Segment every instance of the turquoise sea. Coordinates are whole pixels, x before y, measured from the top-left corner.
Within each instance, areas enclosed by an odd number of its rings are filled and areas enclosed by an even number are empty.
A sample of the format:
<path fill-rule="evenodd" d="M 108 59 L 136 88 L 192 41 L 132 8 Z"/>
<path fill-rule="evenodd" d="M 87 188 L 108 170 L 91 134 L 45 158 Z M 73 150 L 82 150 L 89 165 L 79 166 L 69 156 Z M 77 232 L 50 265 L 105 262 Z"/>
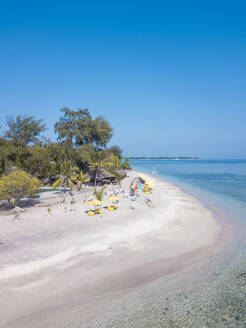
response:
<path fill-rule="evenodd" d="M 151 174 L 154 166 L 158 174 L 152 175 L 169 181 L 204 199 L 210 204 L 225 212 L 232 219 L 237 219 L 246 224 L 246 160 L 242 159 L 238 160 L 131 160 L 131 164 L 134 169 Z"/>
<path fill-rule="evenodd" d="M 162 319 L 156 327 L 209 327 L 213 328 L 234 327 L 246 327 L 246 163 L 246 159 L 232 160 L 219 160 L 211 159 L 209 160 L 130 160 L 131 166 L 136 170 L 150 174 L 152 174 L 153 166 L 158 173 L 153 175 L 175 184 L 196 197 L 204 204 L 222 214 L 219 220 L 225 220 L 233 233 L 231 237 L 222 248 L 209 258 L 197 272 L 190 275 L 190 279 L 194 287 L 190 289 L 189 311 L 182 310 L 184 305 L 175 308 L 167 319 Z M 192 292 L 196 285 L 197 291 Z M 201 285 L 206 287 L 201 289 Z"/>

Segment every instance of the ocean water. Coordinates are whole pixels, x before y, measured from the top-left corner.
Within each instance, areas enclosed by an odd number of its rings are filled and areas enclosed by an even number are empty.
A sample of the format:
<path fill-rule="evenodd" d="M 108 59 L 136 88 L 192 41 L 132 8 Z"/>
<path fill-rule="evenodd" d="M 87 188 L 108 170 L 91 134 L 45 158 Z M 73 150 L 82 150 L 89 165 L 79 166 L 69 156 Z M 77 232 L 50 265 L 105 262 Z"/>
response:
<path fill-rule="evenodd" d="M 152 176 L 160 177 L 181 187 L 195 195 L 202 197 L 209 204 L 216 207 L 234 220 L 238 220 L 246 225 L 246 160 L 131 160 L 131 164 L 134 169 L 151 174 L 154 166 L 159 173 Z"/>
<path fill-rule="evenodd" d="M 151 174 L 154 166 L 158 174 L 153 175 L 175 184 L 199 199 L 207 206 L 217 210 L 223 214 L 221 224 L 225 216 L 232 232 L 232 236 L 221 249 L 209 257 L 197 272 L 190 273 L 191 277 L 181 286 L 188 286 L 190 280 L 192 287 L 189 291 L 189 308 L 187 312 L 187 303 L 183 302 L 173 305 L 173 310 L 158 322 L 154 327 L 197 327 L 222 328 L 227 327 L 246 328 L 246 160 L 131 160 L 132 167 L 136 170 Z M 198 291 L 194 290 L 196 285 Z"/>

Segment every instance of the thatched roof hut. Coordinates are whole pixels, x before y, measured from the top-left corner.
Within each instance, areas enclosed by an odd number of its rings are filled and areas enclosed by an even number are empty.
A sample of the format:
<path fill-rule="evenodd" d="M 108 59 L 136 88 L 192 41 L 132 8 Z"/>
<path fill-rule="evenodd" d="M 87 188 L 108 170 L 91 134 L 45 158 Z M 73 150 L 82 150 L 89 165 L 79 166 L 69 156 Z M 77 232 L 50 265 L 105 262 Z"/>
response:
<path fill-rule="evenodd" d="M 95 179 L 100 183 L 109 183 L 114 181 L 116 177 L 115 175 L 108 171 L 103 168 L 99 168 L 98 170 L 93 171 L 90 178 L 93 183 L 95 180 Z"/>
<path fill-rule="evenodd" d="M 122 170 L 117 170 L 117 174 L 118 172 L 124 179 L 127 175 L 127 170 L 121 169 Z"/>

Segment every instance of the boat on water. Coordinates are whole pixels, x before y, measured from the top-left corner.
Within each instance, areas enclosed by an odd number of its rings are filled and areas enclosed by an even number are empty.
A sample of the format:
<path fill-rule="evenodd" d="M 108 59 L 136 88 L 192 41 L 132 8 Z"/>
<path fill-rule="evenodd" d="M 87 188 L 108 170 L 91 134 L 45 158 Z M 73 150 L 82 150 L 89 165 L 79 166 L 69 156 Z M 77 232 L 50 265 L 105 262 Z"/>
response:
<path fill-rule="evenodd" d="M 158 174 L 158 172 L 155 167 L 156 166 L 153 166 L 152 173 L 153 174 Z"/>

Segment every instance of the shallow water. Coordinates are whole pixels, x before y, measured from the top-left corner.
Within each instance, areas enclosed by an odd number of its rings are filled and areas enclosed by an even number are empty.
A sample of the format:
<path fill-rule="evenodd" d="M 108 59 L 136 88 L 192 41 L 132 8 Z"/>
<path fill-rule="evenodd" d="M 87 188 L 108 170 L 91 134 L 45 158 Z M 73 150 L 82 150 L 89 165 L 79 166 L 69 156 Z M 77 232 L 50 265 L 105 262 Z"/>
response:
<path fill-rule="evenodd" d="M 151 174 L 154 165 L 158 172 L 155 176 L 166 180 L 172 182 L 201 199 L 206 205 L 217 209 L 225 215 L 233 232 L 233 237 L 225 246 L 222 250 L 210 258 L 204 266 L 199 274 L 194 276 L 193 281 L 193 286 L 190 290 L 189 301 L 189 306 L 184 310 L 185 301 L 179 304 L 178 301 L 172 306 L 174 310 L 167 313 L 157 322 L 149 324 L 150 327 L 246 327 L 246 160 L 202 160 L 188 161 L 182 160 L 176 161 L 166 160 L 132 160 L 131 164 L 134 169 Z M 195 285 L 200 286 L 204 284 L 207 288 L 195 291 Z M 203 278 L 201 272 L 205 272 Z"/>
<path fill-rule="evenodd" d="M 132 160 L 131 163 L 134 169 L 143 171 L 147 173 L 151 173 L 154 165 L 158 173 L 153 176 L 161 177 L 201 196 L 219 209 L 229 212 L 234 217 L 236 217 L 246 224 L 246 160 L 176 160 Z"/>

